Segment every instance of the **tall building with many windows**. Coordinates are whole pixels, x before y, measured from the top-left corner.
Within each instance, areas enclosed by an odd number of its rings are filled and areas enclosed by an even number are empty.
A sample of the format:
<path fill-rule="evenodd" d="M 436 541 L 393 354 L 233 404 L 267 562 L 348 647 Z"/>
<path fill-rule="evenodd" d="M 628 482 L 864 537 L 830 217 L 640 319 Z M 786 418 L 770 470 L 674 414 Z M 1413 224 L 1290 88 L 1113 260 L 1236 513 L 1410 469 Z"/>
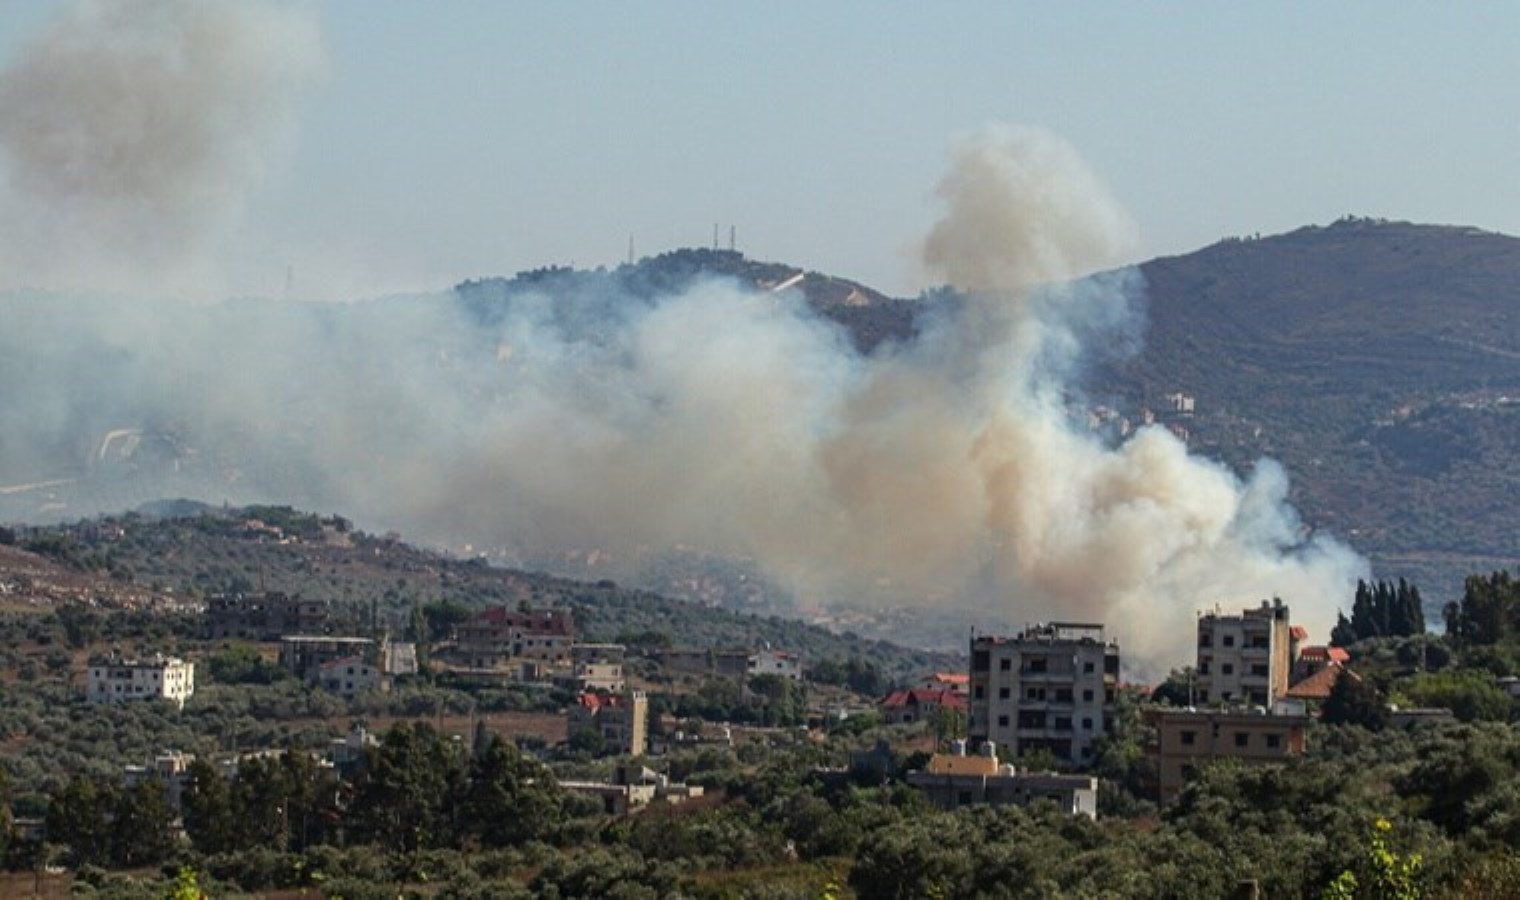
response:
<path fill-rule="evenodd" d="M 1029 627 L 1017 637 L 972 636 L 968 733 L 973 746 L 989 741 L 1007 748 L 1011 757 L 1022 757 L 1036 749 L 1048 750 L 1058 758 L 1079 763 L 1092 760 L 1092 742 L 1111 727 L 1119 672 L 1119 647 L 1116 641 L 1106 641 L 1101 624 L 1051 623 Z"/>
<path fill-rule="evenodd" d="M 1217 611 L 1200 615 L 1197 626 L 1197 657 L 1194 703 L 1199 706 L 1221 706 L 1249 705 L 1269 708 L 1287 693 L 1294 654 L 1288 607 L 1279 600 L 1263 601 L 1258 608 L 1245 610 L 1237 615 L 1227 615 Z"/>

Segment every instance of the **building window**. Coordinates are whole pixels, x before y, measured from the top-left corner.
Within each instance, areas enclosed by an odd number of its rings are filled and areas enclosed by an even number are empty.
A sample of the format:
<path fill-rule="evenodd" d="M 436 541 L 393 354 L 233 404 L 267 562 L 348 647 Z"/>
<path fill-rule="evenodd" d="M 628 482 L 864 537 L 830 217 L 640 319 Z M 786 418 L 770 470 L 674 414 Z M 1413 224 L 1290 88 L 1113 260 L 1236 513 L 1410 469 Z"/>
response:
<path fill-rule="evenodd" d="M 1036 657 L 1028 660 L 1026 672 L 1035 673 L 1043 673 L 1047 671 L 1047 660 L 1042 657 Z"/>
<path fill-rule="evenodd" d="M 1274 734 L 1269 734 L 1265 736 L 1265 744 L 1267 748 L 1275 750 L 1280 748 L 1281 740 L 1280 735 Z"/>
<path fill-rule="evenodd" d="M 1225 647 L 1233 647 L 1235 644 L 1235 640 L 1233 635 L 1224 635 L 1222 639 L 1222 645 Z"/>
<path fill-rule="evenodd" d="M 1189 730 L 1180 731 L 1180 741 L 1183 746 L 1193 746 L 1196 741 L 1196 732 Z"/>
<path fill-rule="evenodd" d="M 984 698 L 985 688 L 981 685 L 976 685 L 974 688 L 974 698 L 979 700 Z"/>
<path fill-rule="evenodd" d="M 1095 698 L 1093 689 L 1084 689 L 1083 694 L 1083 702 L 1093 702 Z"/>
<path fill-rule="evenodd" d="M 997 721 L 998 727 L 1006 728 L 1009 723 L 1009 717 L 1006 715 L 1000 715 Z"/>
<path fill-rule="evenodd" d="M 1269 673 L 1269 667 L 1265 664 L 1252 664 L 1251 673 L 1254 676 L 1266 677 Z"/>
<path fill-rule="evenodd" d="M 1092 719 L 1089 717 L 1084 717 L 1082 720 L 1082 728 L 1086 731 L 1091 731 L 1093 727 Z"/>
<path fill-rule="evenodd" d="M 1238 748 L 1243 748 L 1248 746 L 1249 740 L 1249 733 L 1241 731 L 1243 732 L 1236 732 L 1234 736 L 1234 745 Z"/>
<path fill-rule="evenodd" d="M 1058 688 L 1056 691 L 1056 702 L 1068 704 L 1072 702 L 1072 691 L 1068 688 Z"/>
<path fill-rule="evenodd" d="M 1072 721 L 1070 717 L 1056 717 L 1054 720 L 1054 728 L 1058 731 L 1071 731 L 1072 725 Z"/>
<path fill-rule="evenodd" d="M 1095 664 L 1090 661 L 1084 663 L 1083 670 L 1084 674 L 1093 674 L 1095 671 Z"/>
<path fill-rule="evenodd" d="M 999 699 L 1010 699 L 1010 688 L 1006 687 L 999 688 Z"/>
<path fill-rule="evenodd" d="M 980 650 L 973 653 L 972 668 L 972 672 L 983 672 L 988 671 L 990 659 L 989 652 Z"/>
<path fill-rule="evenodd" d="M 1224 663 L 1221 668 L 1223 675 L 1232 675 L 1234 671 L 1233 663 Z"/>
<path fill-rule="evenodd" d="M 1000 659 L 1000 671 L 1011 671 L 1011 659 L 1007 658 Z"/>
<path fill-rule="evenodd" d="M 1212 646 L 1211 634 L 1207 632 L 1202 632 L 1199 634 L 1198 645 L 1201 648 L 1207 648 Z"/>

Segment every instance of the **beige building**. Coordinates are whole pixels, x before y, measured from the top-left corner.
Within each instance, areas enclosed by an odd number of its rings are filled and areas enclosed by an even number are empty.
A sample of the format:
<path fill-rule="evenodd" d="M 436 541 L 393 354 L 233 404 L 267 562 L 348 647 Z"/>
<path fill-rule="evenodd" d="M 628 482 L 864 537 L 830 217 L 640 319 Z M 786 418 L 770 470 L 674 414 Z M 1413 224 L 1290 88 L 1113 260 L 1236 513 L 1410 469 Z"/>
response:
<path fill-rule="evenodd" d="M 966 756 L 964 742 L 957 742 L 953 753 L 932 755 L 925 770 L 908 773 L 908 783 L 920 790 L 931 803 L 943 809 L 952 809 L 975 804 L 1026 806 L 1039 800 L 1052 801 L 1069 814 L 1097 818 L 1097 777 L 1021 770 L 1012 765 L 1000 763 L 991 744 L 985 745 L 980 755 Z"/>
<path fill-rule="evenodd" d="M 648 696 L 642 691 L 632 691 L 625 694 L 613 695 L 588 692 L 580 694 L 569 715 L 568 732 L 572 735 L 581 730 L 592 730 L 602 736 L 606 753 L 620 755 L 644 755 L 648 748 Z"/>
<path fill-rule="evenodd" d="M 457 653 L 466 667 L 480 669 L 498 668 L 514 662 L 524 661 L 554 667 L 570 664 L 575 632 L 571 611 L 562 609 L 514 610 L 504 607 L 495 607 L 481 612 L 456 628 L 455 639 Z"/>
<path fill-rule="evenodd" d="M 194 664 L 177 658 L 157 655 L 149 660 L 116 660 L 91 664 L 87 673 L 86 697 L 92 703 L 118 703 L 139 700 L 166 700 L 181 708 L 194 691 Z"/>
<path fill-rule="evenodd" d="M 1279 600 L 1262 602 L 1259 608 L 1245 610 L 1237 615 L 1227 615 L 1217 611 L 1200 615 L 1197 626 L 1196 702 L 1199 706 L 1227 706 L 1241 704 L 1269 708 L 1287 693 L 1294 655 L 1288 608 Z"/>
<path fill-rule="evenodd" d="M 1009 748 L 1013 758 L 1021 758 L 1034 749 L 1046 749 L 1060 759 L 1079 763 L 1091 761 L 1093 741 L 1111 727 L 1119 672 L 1119 648 L 1116 642 L 1104 640 L 1102 624 L 1051 623 L 1032 626 L 1017 637 L 972 636 L 968 735 L 973 746 L 989 742 Z"/>
<path fill-rule="evenodd" d="M 1276 715 L 1257 712 L 1152 708 L 1146 712 L 1146 718 L 1156 731 L 1156 741 L 1150 749 L 1156 763 L 1159 798 L 1163 803 L 1175 798 L 1195 772 L 1212 761 L 1228 758 L 1251 764 L 1279 763 L 1304 753 L 1307 745 L 1306 734 L 1311 719 L 1305 715 Z"/>

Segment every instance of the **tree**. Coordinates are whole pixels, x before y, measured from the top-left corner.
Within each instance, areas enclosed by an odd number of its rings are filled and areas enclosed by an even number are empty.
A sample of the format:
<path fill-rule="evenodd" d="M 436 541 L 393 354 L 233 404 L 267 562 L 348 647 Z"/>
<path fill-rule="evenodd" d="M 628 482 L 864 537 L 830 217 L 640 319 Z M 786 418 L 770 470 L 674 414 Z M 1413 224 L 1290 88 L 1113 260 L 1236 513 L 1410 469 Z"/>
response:
<path fill-rule="evenodd" d="M 173 814 L 168 802 L 164 785 L 156 779 L 144 779 L 134 786 L 119 793 L 110 825 L 111 860 L 118 866 L 128 868 L 157 864 L 167 857 L 173 848 L 173 841 L 170 832 Z"/>
<path fill-rule="evenodd" d="M 196 849 L 204 853 L 219 853 L 233 851 L 239 847 L 238 818 L 233 808 L 232 794 L 227 783 L 210 763 L 198 758 L 191 763 L 187 773 L 187 784 L 182 796 L 183 818 L 185 829 Z"/>
<path fill-rule="evenodd" d="M 560 797 L 552 773 L 495 734 L 471 760 L 468 781 L 468 789 L 461 812 L 461 830 L 475 837 L 484 847 L 514 846 L 543 836 L 556 825 L 562 816 Z"/>
<path fill-rule="evenodd" d="M 1486 577 L 1475 575 L 1466 579 L 1463 597 L 1446 605 L 1443 612 L 1447 634 L 1467 644 L 1484 645 L 1499 643 L 1520 634 L 1520 582 L 1513 580 L 1508 572 L 1498 571 Z"/>
<path fill-rule="evenodd" d="M 110 786 L 86 777 L 76 777 L 50 798 L 46 818 L 46 830 L 50 841 L 65 845 L 69 848 L 69 858 L 74 865 L 103 864 L 110 860 L 110 829 L 107 820 L 116 804 L 114 793 Z"/>
<path fill-rule="evenodd" d="M 1411 636 L 1425 633 L 1425 624 L 1422 602 L 1418 589 L 1401 578 L 1397 583 L 1380 581 L 1370 584 L 1359 580 L 1357 586 L 1350 620 L 1341 613 L 1331 635 L 1331 644 L 1344 647 L 1363 639 L 1391 636 Z"/>
<path fill-rule="evenodd" d="M 428 724 L 398 724 L 388 731 L 380 746 L 369 751 L 364 766 L 354 784 L 354 797 L 350 810 L 351 833 L 360 841 L 373 842 L 394 851 L 414 852 L 424 848 L 450 845 L 454 837 L 454 813 L 464 779 L 463 755 Z"/>
<path fill-rule="evenodd" d="M 1336 681 L 1322 708 L 1322 720 L 1328 724 L 1354 724 L 1374 730 L 1381 730 L 1387 722 L 1387 711 L 1381 695 L 1374 686 L 1347 670 Z"/>

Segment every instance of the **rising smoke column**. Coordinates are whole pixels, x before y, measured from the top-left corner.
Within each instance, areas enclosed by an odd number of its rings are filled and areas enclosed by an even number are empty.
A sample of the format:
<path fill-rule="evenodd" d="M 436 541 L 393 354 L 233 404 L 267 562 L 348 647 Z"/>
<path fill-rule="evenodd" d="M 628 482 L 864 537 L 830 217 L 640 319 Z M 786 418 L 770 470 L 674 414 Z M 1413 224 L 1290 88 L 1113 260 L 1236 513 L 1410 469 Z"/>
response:
<path fill-rule="evenodd" d="M 1218 604 L 1231 609 L 1276 595 L 1291 602 L 1297 620 L 1326 635 L 1336 605 L 1367 567 L 1355 554 L 1327 537 L 1305 538 L 1296 515 L 1286 502 L 1286 481 L 1279 466 L 1264 461 L 1244 483 L 1222 466 L 1190 455 L 1182 442 L 1160 427 L 1145 428 L 1116 448 L 1071 423 L 1062 401 L 1083 345 L 1123 326 L 1140 279 L 1122 274 L 1062 288 L 1041 288 L 1116 262 L 1132 245 L 1133 227 L 1099 181 L 1063 141 L 1040 131 L 991 129 L 962 141 L 938 193 L 947 210 L 923 244 L 926 264 L 972 294 L 973 327 L 952 329 L 952 352 L 981 360 L 970 389 L 987 403 L 973 424 L 968 459 L 983 492 L 985 537 L 993 547 L 994 579 L 1017 610 L 1033 616 L 1089 619 L 1106 623 L 1125 639 L 1145 670 L 1154 672 L 1162 659 L 1187 659 L 1194 611 Z"/>
<path fill-rule="evenodd" d="M 216 277 L 212 258 L 285 131 L 297 100 L 322 65 L 323 55 L 315 19 L 294 7 L 256 0 L 76 0 L 0 74 L 0 264 L 6 287 L 39 286 L 121 291 L 199 288 Z"/>

